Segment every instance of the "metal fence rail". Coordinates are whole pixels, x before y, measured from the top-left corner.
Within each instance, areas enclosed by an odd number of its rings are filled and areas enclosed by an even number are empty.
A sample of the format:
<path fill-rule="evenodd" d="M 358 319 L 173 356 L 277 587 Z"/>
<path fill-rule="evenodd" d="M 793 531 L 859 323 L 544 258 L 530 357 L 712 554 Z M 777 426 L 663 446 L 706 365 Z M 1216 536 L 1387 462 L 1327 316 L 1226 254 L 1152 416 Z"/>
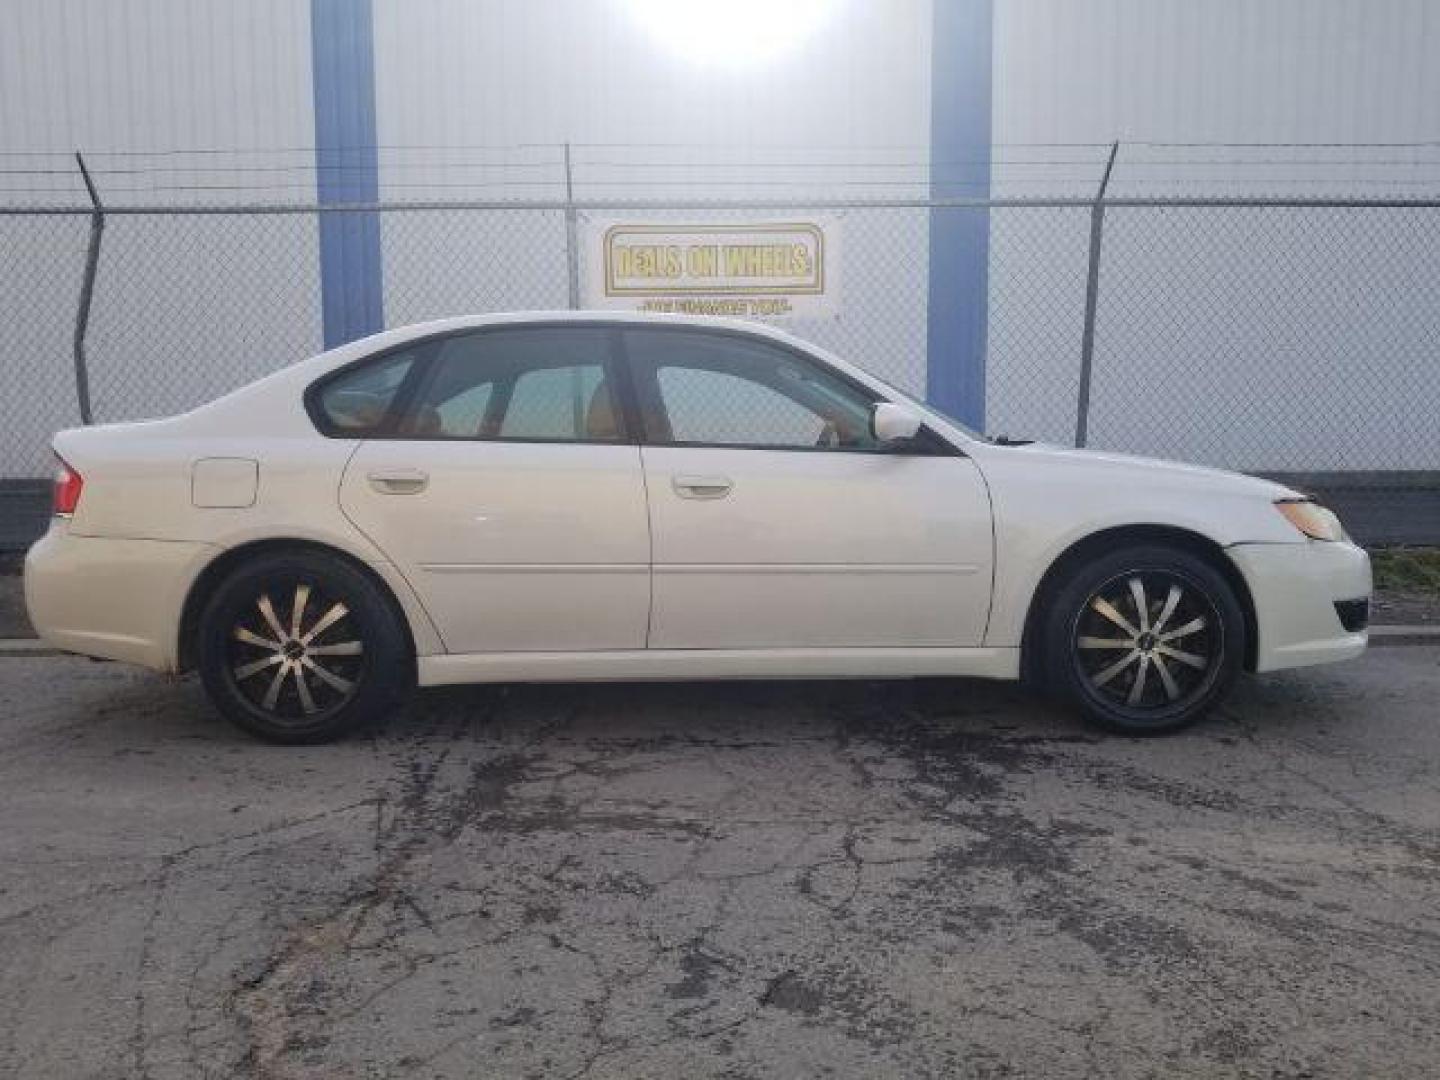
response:
<path fill-rule="evenodd" d="M 623 214 L 649 221 L 776 219 L 803 213 L 834 214 L 844 225 L 838 268 L 844 299 L 838 316 L 789 320 L 786 325 L 912 391 L 925 391 L 928 223 L 935 214 L 989 215 L 990 307 L 986 371 L 987 429 L 1268 473 L 1346 474 L 1359 490 L 1381 490 L 1388 477 L 1435 477 L 1440 450 L 1440 199 L 1109 197 L 1103 181 L 1092 197 L 992 200 L 893 198 L 599 200 L 565 195 L 538 200 L 221 206 L 112 204 L 88 182 L 89 205 L 1 208 L 0 365 L 0 477 L 28 478 L 49 472 L 49 434 L 58 427 L 162 415 L 182 410 L 322 349 L 316 237 L 321 214 L 375 214 L 383 237 L 385 318 L 389 326 L 460 313 L 577 306 L 589 269 L 578 248 L 577 225 L 589 215 Z"/>

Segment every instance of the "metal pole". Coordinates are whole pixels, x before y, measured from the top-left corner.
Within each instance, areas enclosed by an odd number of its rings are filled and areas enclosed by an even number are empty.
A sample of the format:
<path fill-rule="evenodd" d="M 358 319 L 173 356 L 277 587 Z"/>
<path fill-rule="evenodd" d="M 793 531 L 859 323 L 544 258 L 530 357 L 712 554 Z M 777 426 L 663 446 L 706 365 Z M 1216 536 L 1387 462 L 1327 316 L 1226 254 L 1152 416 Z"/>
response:
<path fill-rule="evenodd" d="M 81 422 L 87 426 L 93 423 L 85 342 L 92 303 L 105 220 L 103 204 L 81 153 L 77 151 L 74 156 L 92 203 L 89 240 L 73 338 L 73 353 L 77 399 Z"/>
<path fill-rule="evenodd" d="M 564 145 L 564 160 L 566 195 L 565 202 L 565 211 L 567 258 L 568 296 L 570 310 L 580 309 L 580 290 L 579 286 L 578 221 L 573 189 L 573 176 L 570 145 L 567 141 Z"/>
<path fill-rule="evenodd" d="M 1112 145 L 1097 193 L 1092 205 L 1087 278 L 1077 409 L 1075 445 L 1079 449 L 1087 444 L 1095 327 L 1106 193 L 1120 145 L 1118 139 Z"/>

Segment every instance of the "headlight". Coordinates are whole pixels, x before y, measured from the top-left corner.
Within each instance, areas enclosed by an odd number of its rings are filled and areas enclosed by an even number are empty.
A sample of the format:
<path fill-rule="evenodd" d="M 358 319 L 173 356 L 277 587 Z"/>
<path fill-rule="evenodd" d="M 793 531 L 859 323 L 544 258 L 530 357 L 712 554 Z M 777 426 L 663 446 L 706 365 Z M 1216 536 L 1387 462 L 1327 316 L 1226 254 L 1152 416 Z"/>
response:
<path fill-rule="evenodd" d="M 1349 540 L 1337 515 L 1309 499 L 1286 499 L 1275 502 L 1276 509 L 1296 528 L 1303 534 L 1312 539 L 1326 541 L 1336 541 Z"/>

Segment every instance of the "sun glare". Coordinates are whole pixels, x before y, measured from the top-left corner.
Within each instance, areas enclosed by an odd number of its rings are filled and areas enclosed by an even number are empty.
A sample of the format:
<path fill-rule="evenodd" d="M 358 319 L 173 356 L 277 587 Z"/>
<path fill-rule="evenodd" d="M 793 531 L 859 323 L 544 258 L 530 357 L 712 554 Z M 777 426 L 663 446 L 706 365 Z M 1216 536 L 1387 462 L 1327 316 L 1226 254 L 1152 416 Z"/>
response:
<path fill-rule="evenodd" d="M 678 56 L 695 63 L 709 66 L 738 68 L 770 62 L 796 48 L 815 33 L 832 13 L 837 0 L 626 0 L 635 18 L 654 39 Z"/>

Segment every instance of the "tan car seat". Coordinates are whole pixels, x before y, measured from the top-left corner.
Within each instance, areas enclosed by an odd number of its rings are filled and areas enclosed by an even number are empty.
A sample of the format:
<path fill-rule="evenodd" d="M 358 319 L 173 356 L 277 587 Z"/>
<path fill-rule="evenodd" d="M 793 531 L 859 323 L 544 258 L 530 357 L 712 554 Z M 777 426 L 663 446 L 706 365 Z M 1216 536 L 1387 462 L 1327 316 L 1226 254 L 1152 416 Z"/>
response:
<path fill-rule="evenodd" d="M 596 440 L 617 440 L 620 434 L 618 418 L 608 384 L 608 380 L 602 379 L 592 392 L 586 413 L 586 438 Z"/>

